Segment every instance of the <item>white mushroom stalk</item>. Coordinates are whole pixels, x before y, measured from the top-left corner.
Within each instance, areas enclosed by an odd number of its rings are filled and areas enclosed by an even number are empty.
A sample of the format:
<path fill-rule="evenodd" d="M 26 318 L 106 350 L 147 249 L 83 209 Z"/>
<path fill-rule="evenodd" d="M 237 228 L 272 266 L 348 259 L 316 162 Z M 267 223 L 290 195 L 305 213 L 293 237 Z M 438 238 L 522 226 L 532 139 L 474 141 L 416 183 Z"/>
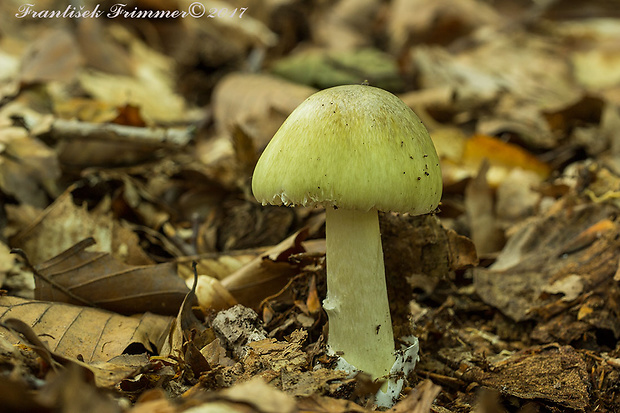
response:
<path fill-rule="evenodd" d="M 323 306 L 329 317 L 329 329 L 328 344 L 333 351 L 357 369 L 366 372 L 375 378 L 386 378 L 394 363 L 394 340 L 386 285 L 382 247 L 377 210 L 373 209 L 367 212 L 354 210 L 327 208 L 326 213 L 327 288 L 328 294 Z"/>

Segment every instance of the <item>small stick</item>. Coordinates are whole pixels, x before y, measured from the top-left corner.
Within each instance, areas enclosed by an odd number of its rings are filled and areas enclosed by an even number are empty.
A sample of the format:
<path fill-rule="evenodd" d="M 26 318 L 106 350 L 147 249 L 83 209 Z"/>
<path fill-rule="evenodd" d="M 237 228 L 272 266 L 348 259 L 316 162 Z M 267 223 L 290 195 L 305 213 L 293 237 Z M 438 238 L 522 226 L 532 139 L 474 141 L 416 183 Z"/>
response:
<path fill-rule="evenodd" d="M 194 128 L 174 129 L 140 127 L 112 124 L 89 123 L 73 120 L 56 119 L 52 124 L 50 132 L 55 139 L 74 140 L 101 140 L 111 142 L 124 142 L 161 147 L 176 147 L 185 146 L 193 137 L 195 131 Z"/>

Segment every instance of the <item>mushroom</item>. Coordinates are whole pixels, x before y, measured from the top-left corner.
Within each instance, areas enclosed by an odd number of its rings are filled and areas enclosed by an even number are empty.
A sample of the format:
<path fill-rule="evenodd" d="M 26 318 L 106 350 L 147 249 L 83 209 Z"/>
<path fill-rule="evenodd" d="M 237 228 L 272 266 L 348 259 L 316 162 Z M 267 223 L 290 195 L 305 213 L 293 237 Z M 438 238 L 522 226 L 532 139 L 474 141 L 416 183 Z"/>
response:
<path fill-rule="evenodd" d="M 322 304 L 329 318 L 328 347 L 352 368 L 370 374 L 374 379 L 387 377 L 395 364 L 394 340 L 386 285 L 378 211 L 392 211 L 418 215 L 431 212 L 438 206 L 442 190 L 442 180 L 438 157 L 429 134 L 416 114 L 396 96 L 384 90 L 366 85 L 347 85 L 326 89 L 313 94 L 290 114 L 262 153 L 253 174 L 252 191 L 257 200 L 263 204 L 294 206 L 323 206 L 326 211 L 326 241 L 327 297 Z"/>

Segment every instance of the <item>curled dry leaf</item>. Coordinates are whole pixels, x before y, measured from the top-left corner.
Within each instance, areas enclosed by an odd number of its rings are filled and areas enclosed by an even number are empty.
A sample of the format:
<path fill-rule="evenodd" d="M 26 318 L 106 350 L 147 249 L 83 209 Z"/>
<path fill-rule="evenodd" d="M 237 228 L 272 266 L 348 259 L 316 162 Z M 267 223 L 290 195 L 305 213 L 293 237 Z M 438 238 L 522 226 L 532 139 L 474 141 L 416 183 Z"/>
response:
<path fill-rule="evenodd" d="M 206 329 L 193 313 L 193 307 L 196 303 L 196 297 L 197 275 L 194 265 L 194 282 L 191 289 L 187 292 L 179 309 L 176 317 L 172 322 L 169 332 L 160 352 L 162 356 L 171 357 L 173 358 L 184 353 L 183 350 L 187 342 L 190 341 L 190 332 L 194 334 L 203 332 Z M 199 358 L 204 359 L 203 355 L 197 355 Z"/>
<path fill-rule="evenodd" d="M 167 315 L 176 314 L 188 290 L 183 280 L 177 275 L 175 263 L 140 266 L 132 266 L 119 261 L 106 252 L 91 252 L 84 250 L 94 244 L 94 239 L 90 238 L 79 243 L 51 259 L 35 267 L 39 276 L 35 277 L 35 298 L 41 300 L 79 304 L 89 303 L 94 306 L 124 314 L 131 314 L 149 312 Z"/>

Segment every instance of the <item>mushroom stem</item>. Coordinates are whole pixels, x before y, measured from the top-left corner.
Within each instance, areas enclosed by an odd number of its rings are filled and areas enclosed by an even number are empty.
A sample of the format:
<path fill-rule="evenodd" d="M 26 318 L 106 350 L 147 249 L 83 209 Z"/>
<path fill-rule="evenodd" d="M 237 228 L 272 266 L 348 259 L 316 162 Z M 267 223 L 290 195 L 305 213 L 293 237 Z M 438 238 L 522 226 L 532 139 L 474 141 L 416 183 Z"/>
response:
<path fill-rule="evenodd" d="M 353 210 L 326 208 L 327 296 L 323 304 L 329 319 L 329 329 L 328 346 L 337 354 L 354 367 L 371 375 L 374 380 L 387 375 L 395 362 L 393 332 L 386 286 L 383 256 L 377 210 L 373 209 L 367 212 Z"/>

